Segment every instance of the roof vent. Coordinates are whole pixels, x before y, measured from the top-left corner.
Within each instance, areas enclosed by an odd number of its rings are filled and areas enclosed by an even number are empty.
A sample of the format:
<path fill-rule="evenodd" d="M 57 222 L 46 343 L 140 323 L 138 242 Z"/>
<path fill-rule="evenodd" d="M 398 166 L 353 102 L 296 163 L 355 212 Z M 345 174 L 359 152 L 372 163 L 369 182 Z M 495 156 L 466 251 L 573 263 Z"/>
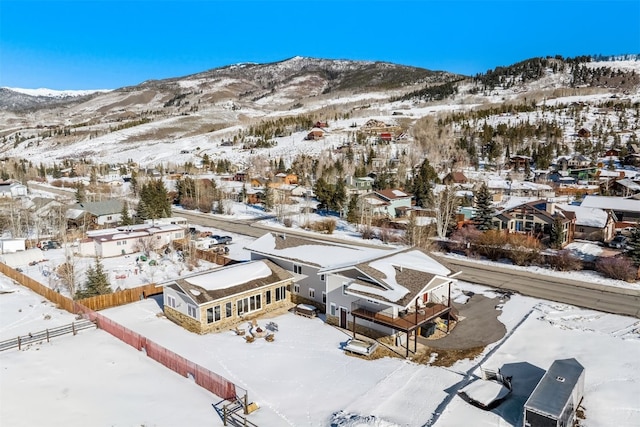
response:
<path fill-rule="evenodd" d="M 565 378 L 560 376 L 558 376 L 557 375 L 556 380 L 560 382 L 565 382 Z"/>

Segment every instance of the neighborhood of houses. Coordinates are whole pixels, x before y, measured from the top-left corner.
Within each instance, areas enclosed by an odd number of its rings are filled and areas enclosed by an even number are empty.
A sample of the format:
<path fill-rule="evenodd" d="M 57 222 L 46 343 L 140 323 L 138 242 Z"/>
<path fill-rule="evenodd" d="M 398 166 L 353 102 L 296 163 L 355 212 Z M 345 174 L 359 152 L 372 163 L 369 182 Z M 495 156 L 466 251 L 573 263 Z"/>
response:
<path fill-rule="evenodd" d="M 409 357 L 417 353 L 418 338 L 450 331 L 460 319 L 450 294 L 458 274 L 441 264 L 420 246 L 379 249 L 298 236 L 284 230 L 266 233 L 244 247 L 251 258 L 242 262 L 223 262 L 221 267 L 193 272 L 156 284 L 162 295 L 164 316 L 190 332 L 204 334 L 233 330 L 245 334 L 238 326 L 273 312 L 291 308 L 307 316 L 321 315 L 326 323 L 350 332 L 352 337 L 345 350 L 369 357 L 380 341 Z M 557 158 L 553 168 L 547 171 L 531 170 L 530 157 L 518 155 L 509 158 L 506 171 L 481 173 L 473 169 L 443 172 L 433 192 L 437 193 L 452 187 L 459 203 L 454 228 L 472 226 L 476 213 L 474 199 L 480 185 L 488 186 L 495 211 L 491 221 L 494 228 L 508 234 L 522 234 L 548 242 L 555 222 L 561 224 L 563 247 L 578 239 L 625 251 L 623 236 L 636 226 L 640 217 L 640 177 L 634 167 L 607 167 L 603 162 L 578 155 Z M 16 269 L 40 259 L 52 240 L 72 249 L 73 256 L 105 259 L 190 245 L 201 253 L 219 246 L 207 238 L 193 239 L 193 229 L 183 217 L 156 218 L 139 224 L 122 224 L 123 212 L 135 205 L 126 193 L 129 178 L 113 172 L 131 165 L 121 165 L 99 179 L 120 193 L 118 197 L 101 196 L 101 200 L 72 203 L 65 197 L 52 198 L 33 194 L 26 184 L 14 181 L 0 182 L 0 197 L 12 216 L 29 215 L 24 235 L 5 234 L 0 240 L 0 262 Z M 575 358 L 555 361 L 524 405 L 524 426 L 570 425 L 583 397 L 584 369 Z M 362 222 L 375 223 L 401 230 L 414 218 L 421 226 L 439 221 L 436 210 L 416 207 L 414 195 L 404 188 L 375 189 L 376 173 L 361 177 L 349 176 L 343 180 L 348 198 L 357 197 Z M 202 173 L 191 176 L 197 180 L 214 180 L 228 202 L 262 205 L 268 191 L 272 191 L 277 205 L 293 205 L 314 199 L 314 187 L 302 185 L 294 173 L 276 173 L 270 179 L 242 170 L 231 174 L 209 175 Z M 400 129 L 372 120 L 365 125 L 382 143 L 403 138 Z M 329 131 L 327 124 L 319 121 L 305 138 L 313 142 Z M 470 389 L 465 390 L 470 401 L 485 408 L 499 402 L 475 397 Z M 191 175 L 169 173 L 163 178 L 172 192 L 176 179 Z M 70 184 L 86 185 L 82 178 L 68 178 Z M 376 163 L 387 164 L 386 159 L 373 159 L 374 170 Z M 156 171 L 149 170 L 150 177 L 164 177 Z M 640 153 L 635 147 L 631 147 L 629 157 Z M 604 156 L 616 156 L 610 149 Z M 314 205 L 303 205 L 301 212 Z M 335 214 L 346 217 L 346 211 Z"/>

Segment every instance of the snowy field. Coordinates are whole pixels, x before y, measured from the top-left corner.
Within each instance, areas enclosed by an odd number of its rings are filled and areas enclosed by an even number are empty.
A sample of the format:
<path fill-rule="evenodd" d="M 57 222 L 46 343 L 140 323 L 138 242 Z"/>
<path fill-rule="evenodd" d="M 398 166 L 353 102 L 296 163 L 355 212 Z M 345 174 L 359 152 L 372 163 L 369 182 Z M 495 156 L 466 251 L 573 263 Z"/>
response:
<path fill-rule="evenodd" d="M 259 340 L 249 345 L 231 331 L 201 336 L 188 332 L 157 314 L 162 310 L 156 298 L 103 311 L 105 315 L 225 377 L 249 391 L 249 398 L 261 407 L 249 419 L 260 426 L 338 426 L 343 427 L 464 426 L 472 419 L 474 426 L 518 425 L 524 401 L 539 377 L 555 359 L 573 357 L 586 367 L 584 426 L 637 426 L 640 419 L 638 399 L 640 390 L 640 324 L 637 319 L 600 313 L 515 295 L 503 305 L 499 320 L 506 325 L 508 337 L 486 348 L 476 359 L 460 361 L 450 368 L 431 367 L 392 357 L 369 361 L 345 355 L 340 348 L 349 335 L 323 323 L 320 318 L 306 319 L 288 313 L 258 322 L 275 321 L 278 325 L 275 342 Z M 86 330 L 75 336 L 64 336 L 20 350 L 0 352 L 0 419 L 3 425 L 20 426 L 49 425 L 82 426 L 142 426 L 223 425 L 210 405 L 219 399 L 100 330 Z M 0 330 L 0 340 L 73 321 L 73 316 L 57 309 L 30 291 L 0 277 Z M 514 376 L 514 392 L 509 399 L 489 413 L 469 405 L 455 394 L 475 376 L 480 365 L 494 369 L 501 368 Z M 460 282 L 456 294 L 463 290 L 495 296 L 492 290 Z"/>

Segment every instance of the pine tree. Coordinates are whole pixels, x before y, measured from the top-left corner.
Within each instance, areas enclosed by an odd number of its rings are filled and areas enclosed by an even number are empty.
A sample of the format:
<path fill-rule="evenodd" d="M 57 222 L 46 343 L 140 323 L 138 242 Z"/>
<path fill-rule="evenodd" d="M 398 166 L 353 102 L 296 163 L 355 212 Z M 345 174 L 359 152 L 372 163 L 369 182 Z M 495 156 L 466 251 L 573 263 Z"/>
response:
<path fill-rule="evenodd" d="M 433 205 L 433 194 L 432 189 L 433 183 L 437 178 L 437 174 L 434 168 L 429 163 L 428 159 L 424 159 L 424 160 L 420 167 L 418 173 L 413 177 L 412 189 L 416 201 L 416 205 L 420 207 L 429 207 Z"/>
<path fill-rule="evenodd" d="M 636 266 L 640 266 L 640 227 L 636 226 L 632 231 L 630 236 L 627 242 L 628 249 L 627 254 L 631 259 Z"/>
<path fill-rule="evenodd" d="M 562 219 L 559 215 L 555 215 L 550 231 L 550 246 L 557 249 L 561 248 L 564 241 L 564 232 Z"/>
<path fill-rule="evenodd" d="M 347 213 L 347 221 L 352 224 L 356 224 L 358 221 L 358 195 L 356 194 L 352 194 L 349 200 L 348 208 Z"/>
<path fill-rule="evenodd" d="M 493 229 L 493 225 L 492 220 L 495 214 L 495 210 L 492 203 L 492 196 L 487 185 L 483 183 L 476 195 L 476 214 L 474 218 L 476 224 L 476 228 L 482 231 L 490 230 Z"/>
<path fill-rule="evenodd" d="M 82 203 L 86 202 L 86 192 L 84 184 L 80 183 L 78 183 L 76 187 L 76 189 L 75 198 L 77 203 Z"/>
<path fill-rule="evenodd" d="M 76 294 L 75 298 L 77 299 L 86 298 L 98 295 L 113 293 L 106 273 L 102 264 L 99 259 L 96 257 L 94 266 L 90 266 L 87 268 L 86 275 L 87 279 L 83 290 L 79 290 Z"/>
<path fill-rule="evenodd" d="M 132 219 L 129 212 L 127 203 L 124 203 L 121 212 L 121 225 L 126 225 L 124 226 L 132 225 L 133 223 Z"/>

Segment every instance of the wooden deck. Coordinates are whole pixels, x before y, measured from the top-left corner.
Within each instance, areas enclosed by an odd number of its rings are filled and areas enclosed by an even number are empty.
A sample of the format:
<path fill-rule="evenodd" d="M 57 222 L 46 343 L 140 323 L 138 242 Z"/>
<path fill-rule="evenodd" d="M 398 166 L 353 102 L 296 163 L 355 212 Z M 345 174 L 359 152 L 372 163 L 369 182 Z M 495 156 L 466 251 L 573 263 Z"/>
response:
<path fill-rule="evenodd" d="M 428 322 L 449 312 L 451 307 L 440 304 L 433 304 L 417 311 L 419 312 L 410 312 L 403 316 L 397 317 L 392 317 L 380 312 L 375 312 L 367 310 L 363 308 L 356 308 L 352 309 L 351 314 L 355 317 L 371 321 L 377 324 L 390 327 L 394 329 L 406 332 L 411 331 Z"/>

